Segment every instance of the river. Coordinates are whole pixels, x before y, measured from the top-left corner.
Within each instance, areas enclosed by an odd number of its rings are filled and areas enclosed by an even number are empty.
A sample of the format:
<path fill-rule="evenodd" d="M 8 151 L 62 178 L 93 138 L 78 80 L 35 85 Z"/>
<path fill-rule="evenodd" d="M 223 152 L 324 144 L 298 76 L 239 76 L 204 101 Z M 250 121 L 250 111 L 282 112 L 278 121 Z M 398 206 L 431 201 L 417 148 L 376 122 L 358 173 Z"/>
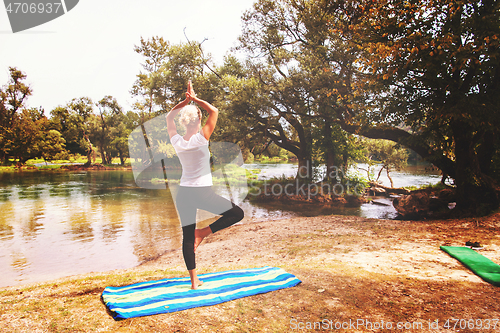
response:
<path fill-rule="evenodd" d="M 176 212 L 170 193 L 166 190 L 150 190 L 137 187 L 131 171 L 89 171 L 65 172 L 51 171 L 44 172 L 0 173 L 0 265 L 2 273 L 0 277 L 0 287 L 25 284 L 85 273 L 134 267 L 141 263 L 155 258 L 167 251 L 179 248 L 181 241 L 181 234 Z M 250 222 L 286 218 L 296 216 L 309 216 L 329 214 L 355 215 L 376 218 L 394 218 L 396 213 L 388 201 L 389 206 L 366 204 L 358 208 L 332 209 L 315 209 L 308 205 L 297 205 L 292 209 L 279 204 L 253 204 L 246 200 L 239 203 L 245 212 L 245 219 L 241 222 Z M 439 182 L 439 175 L 429 171 L 423 166 L 415 166 L 392 174 L 396 186 L 421 185 Z M 298 167 L 293 164 L 246 164 L 246 169 L 260 169 L 259 179 L 268 179 L 274 176 L 294 176 Z M 381 179 L 384 184 L 389 185 L 387 180 Z"/>

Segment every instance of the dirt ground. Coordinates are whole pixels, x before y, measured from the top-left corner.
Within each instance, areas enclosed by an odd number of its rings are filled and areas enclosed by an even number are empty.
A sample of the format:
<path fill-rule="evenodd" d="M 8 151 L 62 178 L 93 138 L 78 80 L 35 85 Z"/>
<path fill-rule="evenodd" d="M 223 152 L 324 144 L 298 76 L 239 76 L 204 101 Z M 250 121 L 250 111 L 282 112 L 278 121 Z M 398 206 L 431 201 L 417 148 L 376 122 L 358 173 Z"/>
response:
<path fill-rule="evenodd" d="M 400 221 L 369 219 L 350 216 L 331 216 L 305 217 L 236 225 L 208 237 L 197 250 L 198 273 L 203 273 L 249 267 L 278 266 L 297 276 L 303 282 L 295 287 L 245 298 L 213 306 L 192 309 L 174 313 L 116 321 L 112 319 L 100 301 L 102 290 L 109 285 L 123 285 L 148 280 L 187 275 L 180 250 L 167 253 L 156 260 L 129 270 L 90 274 L 30 286 L 7 288 L 0 291 L 0 323 L 4 332 L 94 332 L 324 332 L 335 331 L 354 332 L 377 331 L 444 332 L 500 332 L 500 315 L 499 288 L 485 282 L 440 249 L 440 245 L 464 246 L 466 241 L 479 241 L 485 248 L 478 252 L 500 264 L 500 212 L 483 218 L 431 221 Z"/>
<path fill-rule="evenodd" d="M 480 283 L 482 280 L 438 248 L 442 245 L 464 246 L 467 241 L 478 241 L 485 247 L 478 252 L 500 264 L 500 214 L 484 219 L 429 221 L 421 222 L 367 219 L 349 216 L 337 216 L 303 217 L 250 224 L 238 225 L 210 236 L 202 243 L 197 254 L 198 266 L 204 270 L 210 270 L 219 266 L 235 264 L 246 267 L 256 267 L 268 265 L 279 265 L 285 261 L 291 264 L 307 259 L 322 262 L 340 262 L 361 268 L 369 272 L 436 281 L 466 281 Z M 177 251 L 165 255 L 153 263 L 154 267 L 174 266 L 180 270 L 184 268 L 182 258 Z"/>

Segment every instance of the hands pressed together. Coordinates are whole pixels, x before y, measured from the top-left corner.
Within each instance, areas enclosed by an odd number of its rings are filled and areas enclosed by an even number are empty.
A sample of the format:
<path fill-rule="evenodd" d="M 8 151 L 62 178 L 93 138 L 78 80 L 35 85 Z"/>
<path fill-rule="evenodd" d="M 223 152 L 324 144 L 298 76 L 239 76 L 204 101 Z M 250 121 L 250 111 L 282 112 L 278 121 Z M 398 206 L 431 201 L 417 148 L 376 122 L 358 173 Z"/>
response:
<path fill-rule="evenodd" d="M 186 106 L 189 102 L 193 101 L 204 110 L 208 113 L 208 117 L 202 129 L 203 136 L 209 141 L 210 137 L 214 130 L 217 122 L 218 116 L 218 109 L 212 105 L 210 103 L 196 97 L 196 95 L 192 86 L 192 83 L 189 79 L 185 99 L 177 104 L 166 116 L 167 126 L 167 130 L 170 138 L 177 134 L 177 131 L 174 119 L 184 106 Z"/>
<path fill-rule="evenodd" d="M 196 102 L 197 100 L 197 99 L 196 95 L 192 86 L 192 84 L 191 80 L 189 80 L 186 94 L 186 99 L 189 101 L 187 102 L 192 101 Z"/>

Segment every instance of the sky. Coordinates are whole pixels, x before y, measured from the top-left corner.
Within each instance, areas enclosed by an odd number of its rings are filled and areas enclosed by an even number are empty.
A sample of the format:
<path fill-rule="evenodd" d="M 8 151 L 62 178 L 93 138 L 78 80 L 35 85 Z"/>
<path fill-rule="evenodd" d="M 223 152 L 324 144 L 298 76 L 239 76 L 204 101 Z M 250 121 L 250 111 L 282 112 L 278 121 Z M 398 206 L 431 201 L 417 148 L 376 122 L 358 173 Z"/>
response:
<path fill-rule="evenodd" d="M 134 51 L 134 45 L 139 45 L 141 37 L 148 39 L 154 36 L 162 37 L 174 44 L 187 41 L 184 32 L 191 41 L 207 39 L 203 44 L 205 53 L 210 53 L 218 64 L 222 63 L 223 58 L 236 44 L 242 28 L 241 17 L 245 11 L 251 9 L 255 0 L 195 0 L 183 1 L 161 0 L 81 0 L 74 8 L 58 18 L 36 27 L 20 32 L 12 33 L 6 10 L 0 4 L 0 86 L 7 84 L 9 77 L 9 67 L 16 67 L 27 75 L 26 83 L 31 86 L 33 93 L 27 100 L 27 107 L 43 107 L 47 116 L 57 106 L 66 104 L 74 98 L 90 97 L 95 103 L 107 95 L 114 96 L 125 111 L 132 110 L 133 99 L 130 91 L 143 62 L 144 58 Z"/>

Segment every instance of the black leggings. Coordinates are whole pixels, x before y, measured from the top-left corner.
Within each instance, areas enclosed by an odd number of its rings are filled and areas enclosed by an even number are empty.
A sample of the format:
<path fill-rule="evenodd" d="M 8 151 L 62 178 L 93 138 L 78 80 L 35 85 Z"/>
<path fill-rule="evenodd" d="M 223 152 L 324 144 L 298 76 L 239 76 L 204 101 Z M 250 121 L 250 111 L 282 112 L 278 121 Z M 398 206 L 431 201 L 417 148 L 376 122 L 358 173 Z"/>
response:
<path fill-rule="evenodd" d="M 213 233 L 230 226 L 242 220 L 244 216 L 243 210 L 232 202 L 216 194 L 210 186 L 206 187 L 186 187 L 180 186 L 176 198 L 176 205 L 181 221 L 183 233 L 183 242 L 182 247 L 184 259 L 187 269 L 191 270 L 196 268 L 194 248 L 197 208 L 219 215 L 223 215 L 209 226 Z"/>

